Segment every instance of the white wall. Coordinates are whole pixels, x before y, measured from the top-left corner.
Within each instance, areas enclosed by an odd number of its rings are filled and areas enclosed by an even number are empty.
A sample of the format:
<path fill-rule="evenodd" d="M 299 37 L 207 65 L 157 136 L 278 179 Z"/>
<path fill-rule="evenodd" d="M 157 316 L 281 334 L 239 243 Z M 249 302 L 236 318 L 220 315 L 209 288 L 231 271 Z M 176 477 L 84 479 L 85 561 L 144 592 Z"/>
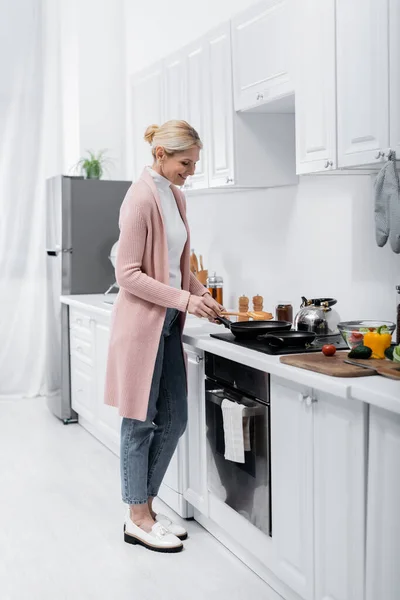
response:
<path fill-rule="evenodd" d="M 60 0 L 60 44 L 62 103 L 63 157 L 63 172 L 67 174 L 87 150 L 98 151 L 105 148 L 113 163 L 105 178 L 122 179 L 125 173 L 126 124 L 125 119 L 125 41 L 124 0 Z"/>
<path fill-rule="evenodd" d="M 376 318 L 395 320 L 395 284 L 400 284 L 400 256 L 396 255 L 387 247 L 381 249 L 376 246 L 374 237 L 372 184 L 370 176 L 324 176 L 304 177 L 298 186 L 255 191 L 192 196 L 188 197 L 188 211 L 192 232 L 192 245 L 198 254 L 203 253 L 206 268 L 219 271 L 225 279 L 225 305 L 237 306 L 237 298 L 243 293 L 250 297 L 257 294 L 265 296 L 265 310 L 271 310 L 279 300 L 291 300 L 295 308 L 299 306 L 302 295 L 313 297 L 334 297 L 338 299 L 337 309 L 342 319 Z"/>
<path fill-rule="evenodd" d="M 395 284 L 400 284 L 400 256 L 394 255 L 389 248 L 378 249 L 374 241 L 372 181 L 367 175 L 302 177 L 298 186 L 268 190 L 191 195 L 187 201 L 192 234 L 192 246 L 205 257 L 206 267 L 216 270 L 225 277 L 226 305 L 234 306 L 242 293 L 251 296 L 259 293 L 265 297 L 265 309 L 271 310 L 279 299 L 290 299 L 297 308 L 301 296 L 332 296 L 338 299 L 338 311 L 343 319 L 360 318 L 395 319 Z M 166 56 L 231 16 L 253 4 L 254 0 L 209 0 L 189 5 L 182 0 L 154 0 L 147 4 L 125 0 L 127 47 L 126 61 L 128 101 L 127 139 L 128 173 L 130 152 L 129 79 L 131 74 Z"/>

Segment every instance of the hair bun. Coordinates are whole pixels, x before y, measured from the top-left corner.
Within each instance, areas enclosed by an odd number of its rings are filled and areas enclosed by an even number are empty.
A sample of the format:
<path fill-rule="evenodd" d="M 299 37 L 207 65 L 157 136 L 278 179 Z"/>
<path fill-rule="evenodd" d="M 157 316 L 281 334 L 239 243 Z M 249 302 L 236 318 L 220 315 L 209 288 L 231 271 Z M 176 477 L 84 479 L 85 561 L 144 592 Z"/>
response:
<path fill-rule="evenodd" d="M 153 139 L 155 135 L 160 128 L 158 125 L 154 124 L 149 126 L 148 126 L 146 130 L 144 135 L 144 139 L 147 143 L 152 144 Z"/>

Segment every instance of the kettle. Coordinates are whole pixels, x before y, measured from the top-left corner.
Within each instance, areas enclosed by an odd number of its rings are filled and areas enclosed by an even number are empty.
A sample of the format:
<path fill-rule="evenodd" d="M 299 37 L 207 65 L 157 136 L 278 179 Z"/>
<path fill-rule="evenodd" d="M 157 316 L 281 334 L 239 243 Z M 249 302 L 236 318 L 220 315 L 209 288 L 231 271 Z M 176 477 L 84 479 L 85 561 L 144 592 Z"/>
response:
<path fill-rule="evenodd" d="M 338 313 L 331 308 L 338 302 L 333 298 L 327 298 L 309 299 L 302 297 L 302 303 L 300 309 L 295 318 L 294 323 L 294 328 L 299 331 L 305 331 L 314 332 L 318 335 L 331 335 L 339 333 L 337 326 L 340 321 Z"/>

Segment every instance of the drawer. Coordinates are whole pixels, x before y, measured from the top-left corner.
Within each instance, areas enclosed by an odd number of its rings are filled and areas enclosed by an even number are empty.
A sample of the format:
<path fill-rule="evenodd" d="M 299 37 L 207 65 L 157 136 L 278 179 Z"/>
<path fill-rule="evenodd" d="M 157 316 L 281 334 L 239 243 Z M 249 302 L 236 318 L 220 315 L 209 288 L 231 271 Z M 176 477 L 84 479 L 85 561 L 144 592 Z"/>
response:
<path fill-rule="evenodd" d="M 94 417 L 94 403 L 95 399 L 94 388 L 94 380 L 93 371 L 91 367 L 81 360 L 71 355 L 71 401 L 73 409 L 80 415 L 93 423 Z"/>
<path fill-rule="evenodd" d="M 79 333 L 75 332 L 74 330 L 70 330 L 70 354 L 80 360 L 91 366 L 93 365 L 93 345 L 91 341 L 82 339 Z"/>
<path fill-rule="evenodd" d="M 75 329 L 80 330 L 83 332 L 85 331 L 91 335 L 92 331 L 91 325 L 93 320 L 91 316 L 72 307 L 71 306 L 69 317 L 70 329 L 75 330 Z"/>

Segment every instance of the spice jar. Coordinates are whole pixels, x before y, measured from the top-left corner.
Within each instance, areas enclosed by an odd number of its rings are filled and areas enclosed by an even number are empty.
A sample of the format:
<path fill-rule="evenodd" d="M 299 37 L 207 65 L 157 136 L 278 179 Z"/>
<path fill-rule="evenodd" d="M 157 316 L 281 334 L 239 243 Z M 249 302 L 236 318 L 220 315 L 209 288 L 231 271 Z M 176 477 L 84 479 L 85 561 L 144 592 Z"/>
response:
<path fill-rule="evenodd" d="M 397 287 L 396 285 L 397 297 L 397 301 L 396 320 L 396 343 L 400 345 L 400 285 L 398 285 Z"/>
<path fill-rule="evenodd" d="M 286 321 L 292 323 L 293 321 L 293 308 L 291 303 L 287 301 L 282 301 L 277 304 L 275 311 L 276 315 L 276 320 L 282 321 Z"/>
<path fill-rule="evenodd" d="M 221 276 L 217 276 L 214 271 L 214 275 L 207 277 L 207 287 L 211 295 L 219 304 L 223 305 L 223 279 Z"/>

